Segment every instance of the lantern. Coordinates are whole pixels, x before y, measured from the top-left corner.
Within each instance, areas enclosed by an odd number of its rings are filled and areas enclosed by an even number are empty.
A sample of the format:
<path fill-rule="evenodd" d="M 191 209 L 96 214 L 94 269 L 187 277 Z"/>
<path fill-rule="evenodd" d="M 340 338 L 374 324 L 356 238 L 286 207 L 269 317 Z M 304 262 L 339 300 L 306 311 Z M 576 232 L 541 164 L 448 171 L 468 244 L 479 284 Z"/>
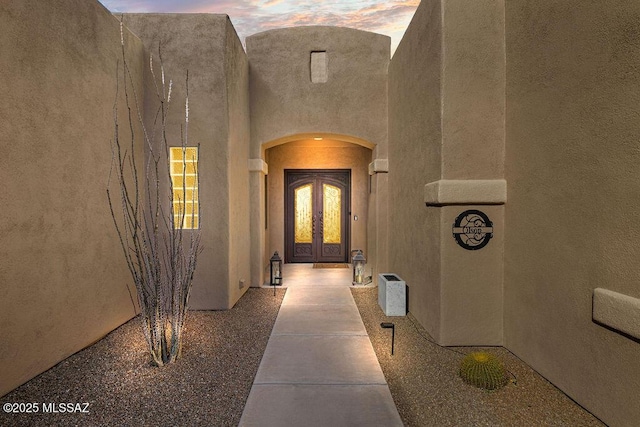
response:
<path fill-rule="evenodd" d="M 358 251 L 356 255 L 352 258 L 353 270 L 353 285 L 360 285 L 364 284 L 365 266 L 366 260 L 361 251 Z"/>
<path fill-rule="evenodd" d="M 279 255 L 277 251 L 276 251 L 270 260 L 270 286 L 277 286 L 282 285 L 282 260 Z"/>

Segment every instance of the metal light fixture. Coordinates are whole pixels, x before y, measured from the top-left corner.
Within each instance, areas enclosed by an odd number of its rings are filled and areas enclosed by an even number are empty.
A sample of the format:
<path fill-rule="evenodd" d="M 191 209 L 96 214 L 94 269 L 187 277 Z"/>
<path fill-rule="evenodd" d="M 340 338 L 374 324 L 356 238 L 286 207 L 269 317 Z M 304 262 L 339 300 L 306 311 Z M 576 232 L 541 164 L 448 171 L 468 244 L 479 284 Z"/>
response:
<path fill-rule="evenodd" d="M 392 329 L 391 351 L 391 355 L 395 354 L 394 353 L 395 330 L 395 324 L 391 322 L 383 322 L 379 325 L 384 329 Z"/>
<path fill-rule="evenodd" d="M 353 269 L 353 285 L 360 285 L 364 284 L 365 266 L 366 260 L 361 251 L 358 251 L 352 259 Z"/>
<path fill-rule="evenodd" d="M 270 286 L 278 286 L 282 285 L 282 260 L 279 255 L 277 251 L 276 251 L 270 260 Z"/>

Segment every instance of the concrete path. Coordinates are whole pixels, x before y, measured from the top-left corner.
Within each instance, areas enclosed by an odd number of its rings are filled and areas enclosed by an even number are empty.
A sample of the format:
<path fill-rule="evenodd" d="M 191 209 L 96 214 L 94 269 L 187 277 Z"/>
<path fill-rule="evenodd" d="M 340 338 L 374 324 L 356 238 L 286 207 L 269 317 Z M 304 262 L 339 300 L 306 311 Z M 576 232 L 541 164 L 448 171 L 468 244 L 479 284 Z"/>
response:
<path fill-rule="evenodd" d="M 308 264 L 287 264 L 283 273 L 284 285 L 288 288 L 256 376 L 240 422 L 240 426 L 280 427 L 287 426 L 403 426 L 350 290 L 351 269 L 314 269 Z"/>

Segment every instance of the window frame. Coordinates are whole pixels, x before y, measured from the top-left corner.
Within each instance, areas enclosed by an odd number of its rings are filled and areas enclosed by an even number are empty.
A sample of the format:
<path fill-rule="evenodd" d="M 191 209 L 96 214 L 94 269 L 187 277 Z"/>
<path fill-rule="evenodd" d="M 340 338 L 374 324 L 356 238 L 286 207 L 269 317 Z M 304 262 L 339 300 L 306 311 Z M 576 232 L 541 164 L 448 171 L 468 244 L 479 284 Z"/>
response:
<path fill-rule="evenodd" d="M 201 222 L 199 194 L 199 173 L 198 169 L 199 155 L 199 146 L 169 146 L 169 169 L 171 184 L 171 208 L 172 222 L 174 229 L 191 230 L 197 230 L 201 228 Z M 188 193 L 191 195 L 189 201 L 187 198 Z M 185 196 L 183 201 L 181 195 Z"/>

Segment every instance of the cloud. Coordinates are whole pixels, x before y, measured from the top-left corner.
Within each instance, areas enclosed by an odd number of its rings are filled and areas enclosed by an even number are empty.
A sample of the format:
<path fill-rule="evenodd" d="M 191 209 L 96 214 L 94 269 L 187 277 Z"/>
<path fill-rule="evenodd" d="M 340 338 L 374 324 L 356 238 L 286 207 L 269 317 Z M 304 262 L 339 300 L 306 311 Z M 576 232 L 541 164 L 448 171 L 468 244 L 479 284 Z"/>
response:
<path fill-rule="evenodd" d="M 366 1 L 354 2 L 343 1 L 336 5 L 331 2 L 312 2 L 300 3 L 297 8 L 275 14 L 265 10 L 259 10 L 254 14 L 234 17 L 230 12 L 231 19 L 242 38 L 263 31 L 278 28 L 307 25 L 326 25 L 347 27 L 384 34 L 392 37 L 392 51 L 394 51 L 406 29 L 419 3 L 419 0 L 395 0 L 397 1 L 379 2 Z"/>
<path fill-rule="evenodd" d="M 263 3 L 264 8 L 265 7 L 269 7 L 277 5 L 283 3 L 284 0 L 268 0 Z"/>
<path fill-rule="evenodd" d="M 242 40 L 253 34 L 271 29 L 307 25 L 325 25 L 349 27 L 389 35 L 392 39 L 392 52 L 396 48 L 415 11 L 421 0 L 400 0 L 382 1 L 360 0 L 186 0 L 100 0 L 111 12 L 149 12 L 162 13 L 166 12 L 203 13 L 220 13 L 229 15 L 232 22 Z"/>
<path fill-rule="evenodd" d="M 112 12 L 118 12 L 143 13 L 147 12 L 152 13 L 179 12 L 176 9 L 176 0 L 157 0 L 153 1 L 147 0 L 98 0 Z"/>

